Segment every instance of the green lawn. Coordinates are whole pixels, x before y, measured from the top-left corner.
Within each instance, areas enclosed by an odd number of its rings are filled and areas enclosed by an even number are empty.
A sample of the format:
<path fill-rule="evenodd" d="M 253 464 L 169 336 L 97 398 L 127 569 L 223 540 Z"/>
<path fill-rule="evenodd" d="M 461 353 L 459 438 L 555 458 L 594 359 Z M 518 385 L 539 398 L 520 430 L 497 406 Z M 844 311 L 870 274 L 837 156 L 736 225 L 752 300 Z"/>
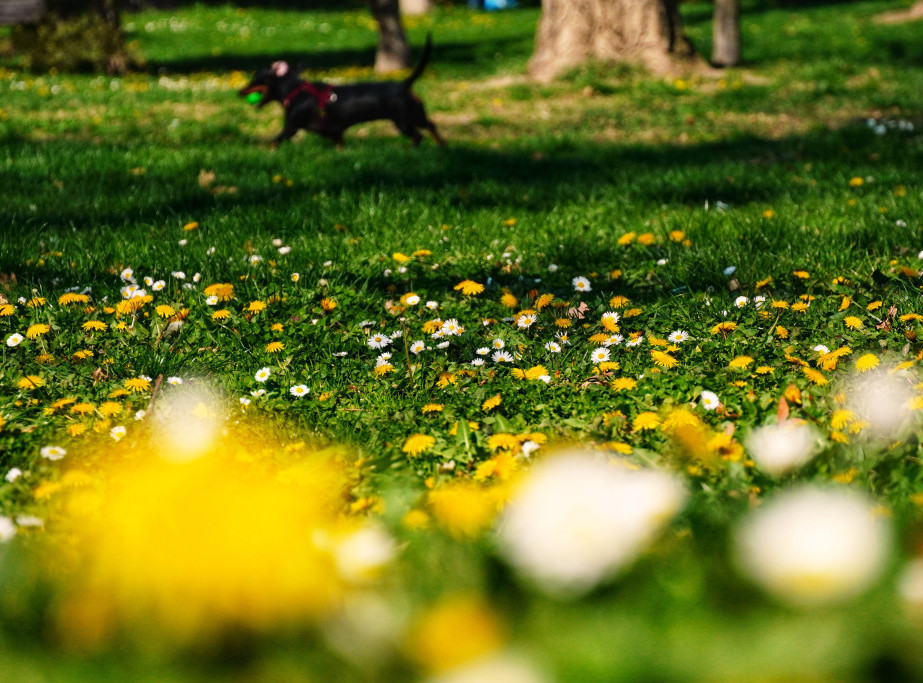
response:
<path fill-rule="evenodd" d="M 500 652 L 522 681 L 909 680 L 922 676 L 920 603 L 907 599 L 923 514 L 919 370 L 923 349 L 923 52 L 919 22 L 887 27 L 872 21 L 884 2 L 795 3 L 743 2 L 744 69 L 657 79 L 631 68 L 590 65 L 548 86 L 526 79 L 538 9 L 477 13 L 447 6 L 407 24 L 416 51 L 432 32 L 434 59 L 415 87 L 449 145 L 413 148 L 384 122 L 352 128 L 343 151 L 304 133 L 275 151 L 267 143 L 282 125 L 278 106 L 255 110 L 235 95 L 254 70 L 285 57 L 314 77 L 342 81 L 371 78 L 375 28 L 365 10 L 303 11 L 206 6 L 126 15 L 125 28 L 147 65 L 128 77 L 25 73 L 9 57 L 0 70 L 0 336 L 0 474 L 0 523 L 0 586 L 0 678 L 14 680 L 480 680 L 436 676 Z M 565 597 L 518 564 L 495 517 L 523 508 L 531 464 L 570 445 L 593 450 L 598 460 L 668 474 L 686 493 L 652 517 L 651 537 L 584 587 Z M 734 560 L 746 520 L 799 486 L 855 496 L 875 514 L 882 554 L 865 579 L 849 557 L 790 576 L 774 588 Z M 757 428 L 780 423 L 810 440 L 810 461 L 780 473 L 764 461 Z M 703 54 L 709 53 L 711 3 L 688 2 L 681 7 L 688 32 Z M 875 539 L 862 546 L 862 514 L 846 548 L 871 558 Z M 575 525 L 573 537 L 591 539 L 601 510 Z M 776 457 L 794 447 L 787 436 L 769 449 Z M 546 561 L 577 551 L 548 547 Z M 155 452 L 193 461 L 164 465 Z M 145 294 L 129 301 L 132 280 Z"/>

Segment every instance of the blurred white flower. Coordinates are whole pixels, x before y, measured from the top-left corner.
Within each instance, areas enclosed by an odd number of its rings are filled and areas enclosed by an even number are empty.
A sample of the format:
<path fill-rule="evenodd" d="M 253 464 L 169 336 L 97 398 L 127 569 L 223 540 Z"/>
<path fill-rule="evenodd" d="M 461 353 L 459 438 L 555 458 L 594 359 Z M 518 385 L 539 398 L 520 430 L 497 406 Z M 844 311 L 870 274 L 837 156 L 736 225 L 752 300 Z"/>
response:
<path fill-rule="evenodd" d="M 861 593 L 878 578 L 885 566 L 891 547 L 890 526 L 884 518 L 877 515 L 870 500 L 851 490 L 802 487 L 786 491 L 750 514 L 738 527 L 735 539 L 738 566 L 758 585 L 785 602 L 804 605 L 838 602 Z"/>
<path fill-rule="evenodd" d="M 592 451 L 573 450 L 537 464 L 514 494 L 501 519 L 498 532 L 500 552 L 517 571 L 544 591 L 555 596 L 570 597 L 585 593 L 635 559 L 651 542 L 659 531 L 682 507 L 687 494 L 679 480 L 670 474 L 653 470 L 630 470 L 601 459 Z"/>
<path fill-rule="evenodd" d="M 393 539 L 379 526 L 367 525 L 339 539 L 335 544 L 334 555 L 337 570 L 341 577 L 352 583 L 364 583 L 374 579 L 394 556 L 396 551 Z"/>
<path fill-rule="evenodd" d="M 505 653 L 489 655 L 485 658 L 478 658 L 472 663 L 467 663 L 436 676 L 426 679 L 424 683 L 546 683 L 550 680 L 532 663 L 516 655 Z"/>
<path fill-rule="evenodd" d="M 889 440 L 900 438 L 910 425 L 913 417 L 911 402 L 917 395 L 913 387 L 916 381 L 910 373 L 892 373 L 886 368 L 879 368 L 854 377 L 847 387 L 847 406 L 859 419 L 868 423 L 868 434 L 874 437 Z"/>
<path fill-rule="evenodd" d="M 756 428 L 746 438 L 745 445 L 749 454 L 758 467 L 772 476 L 779 476 L 808 462 L 813 455 L 817 441 L 817 432 L 807 423 L 791 420 L 778 424 L 771 424 Z"/>

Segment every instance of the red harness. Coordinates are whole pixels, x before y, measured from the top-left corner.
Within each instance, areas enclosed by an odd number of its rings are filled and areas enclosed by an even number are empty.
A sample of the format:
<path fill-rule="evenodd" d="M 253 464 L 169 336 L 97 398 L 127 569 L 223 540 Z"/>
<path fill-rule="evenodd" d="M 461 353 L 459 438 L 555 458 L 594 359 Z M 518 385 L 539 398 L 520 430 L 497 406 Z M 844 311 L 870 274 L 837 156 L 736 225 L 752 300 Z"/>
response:
<path fill-rule="evenodd" d="M 336 95 L 333 91 L 333 86 L 327 84 L 323 89 L 319 89 L 312 84 L 305 81 L 300 84 L 287 95 L 282 101 L 283 107 L 287 108 L 297 96 L 303 92 L 311 94 L 317 101 L 317 106 L 320 116 L 323 117 L 325 113 L 325 109 L 328 104 L 337 100 Z"/>

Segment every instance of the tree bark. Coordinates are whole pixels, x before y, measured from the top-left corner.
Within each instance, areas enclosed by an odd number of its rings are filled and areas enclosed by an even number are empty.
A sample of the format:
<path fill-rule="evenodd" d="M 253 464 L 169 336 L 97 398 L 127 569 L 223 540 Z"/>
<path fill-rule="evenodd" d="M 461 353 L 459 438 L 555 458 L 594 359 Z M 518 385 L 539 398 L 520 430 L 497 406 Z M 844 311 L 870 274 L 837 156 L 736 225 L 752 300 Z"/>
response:
<path fill-rule="evenodd" d="M 537 80 L 547 82 L 564 72 L 590 60 L 639 63 L 655 73 L 667 73 L 698 64 L 696 52 L 683 30 L 678 8 L 678 0 L 542 0 L 542 12 L 536 38 L 536 48 L 528 66 L 531 76 Z"/>
<path fill-rule="evenodd" d="M 412 67 L 410 49 L 403 28 L 400 17 L 399 0 L 368 0 L 368 4 L 379 28 L 379 40 L 376 52 L 375 69 L 376 73 L 387 73 Z"/>
<path fill-rule="evenodd" d="M 738 66 L 741 61 L 740 0 L 715 0 L 713 28 L 713 39 L 712 64 L 719 67 Z"/>
<path fill-rule="evenodd" d="M 432 5 L 431 0 L 400 0 L 400 13 L 404 16 L 416 16 L 428 14 Z"/>

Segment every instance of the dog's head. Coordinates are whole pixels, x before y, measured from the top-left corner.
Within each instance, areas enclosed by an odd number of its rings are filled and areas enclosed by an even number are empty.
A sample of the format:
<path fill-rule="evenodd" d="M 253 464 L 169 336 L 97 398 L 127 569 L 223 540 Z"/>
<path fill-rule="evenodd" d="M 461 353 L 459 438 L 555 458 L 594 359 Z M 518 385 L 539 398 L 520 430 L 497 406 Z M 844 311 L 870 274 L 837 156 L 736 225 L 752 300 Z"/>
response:
<path fill-rule="evenodd" d="M 273 100 L 281 102 L 297 81 L 297 75 L 286 61 L 277 61 L 270 66 L 256 72 L 248 85 L 241 89 L 238 94 L 242 97 L 249 98 L 255 93 L 260 94 L 260 99 L 254 103 L 261 108 Z"/>

